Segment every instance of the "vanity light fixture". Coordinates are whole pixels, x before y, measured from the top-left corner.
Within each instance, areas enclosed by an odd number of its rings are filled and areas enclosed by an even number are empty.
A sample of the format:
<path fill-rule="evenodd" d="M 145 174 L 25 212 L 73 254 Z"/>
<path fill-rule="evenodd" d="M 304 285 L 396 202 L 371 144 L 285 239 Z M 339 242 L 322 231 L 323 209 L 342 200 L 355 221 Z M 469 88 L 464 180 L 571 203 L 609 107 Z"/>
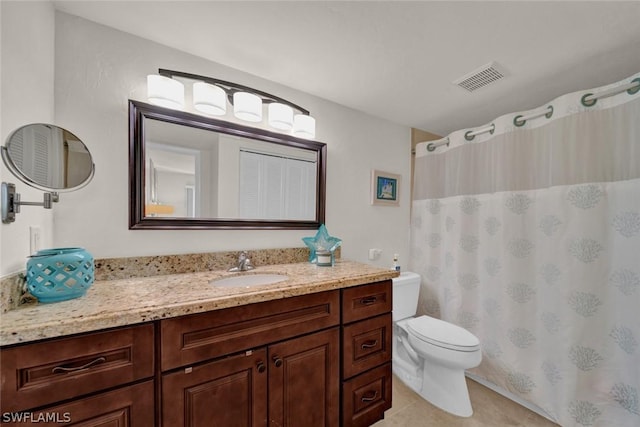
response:
<path fill-rule="evenodd" d="M 164 107 L 178 109 L 184 107 L 184 85 L 179 81 L 160 75 L 147 75 L 147 95 L 150 103 Z"/>
<path fill-rule="evenodd" d="M 281 98 L 262 91 L 238 84 L 209 77 L 165 69 L 158 69 L 158 75 L 148 75 L 148 95 L 150 103 L 181 110 L 184 106 L 184 85 L 176 79 L 185 79 L 194 81 L 193 88 L 193 109 L 208 115 L 223 116 L 227 114 L 227 101 L 233 108 L 233 113 L 236 118 L 249 122 L 258 123 L 263 122 L 263 112 L 266 108 L 268 126 L 283 132 L 292 132 L 293 136 L 309 139 L 315 138 L 315 119 L 309 115 L 309 111 L 299 106 Z"/>

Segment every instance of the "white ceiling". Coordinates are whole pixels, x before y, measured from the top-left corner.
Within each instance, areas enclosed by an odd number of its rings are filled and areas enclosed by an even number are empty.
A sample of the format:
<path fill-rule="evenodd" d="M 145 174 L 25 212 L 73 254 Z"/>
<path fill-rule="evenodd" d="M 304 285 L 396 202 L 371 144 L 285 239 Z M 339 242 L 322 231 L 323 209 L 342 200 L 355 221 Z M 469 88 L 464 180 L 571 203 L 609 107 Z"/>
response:
<path fill-rule="evenodd" d="M 563 1 L 462 2 L 454 1 L 255 1 L 53 1 L 57 9 L 167 45 L 397 123 L 445 135 L 455 130 L 482 125 L 503 114 L 535 108 L 562 94 L 612 83 L 640 71 L 640 2 L 591 1 L 587 2 Z M 451 82 L 491 61 L 496 61 L 508 75 L 505 79 L 471 93 L 456 86 Z"/>

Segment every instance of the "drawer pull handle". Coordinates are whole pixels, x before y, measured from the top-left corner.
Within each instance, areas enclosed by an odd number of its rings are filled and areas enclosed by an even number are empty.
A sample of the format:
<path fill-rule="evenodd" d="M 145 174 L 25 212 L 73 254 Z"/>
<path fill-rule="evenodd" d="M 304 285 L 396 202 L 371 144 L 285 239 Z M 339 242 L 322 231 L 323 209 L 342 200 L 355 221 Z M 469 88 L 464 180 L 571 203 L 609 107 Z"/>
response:
<path fill-rule="evenodd" d="M 106 361 L 106 357 L 99 357 L 81 366 L 68 368 L 67 367 L 59 366 L 53 368 L 51 373 L 62 373 L 73 372 L 82 370 L 87 369 L 93 366 Z"/>
<path fill-rule="evenodd" d="M 368 340 L 361 344 L 361 349 L 366 350 L 364 349 L 368 349 L 375 348 L 378 344 L 378 340 Z"/>
<path fill-rule="evenodd" d="M 362 402 L 370 402 L 376 400 L 378 396 L 378 392 L 377 390 L 375 391 L 369 391 L 362 396 L 361 399 Z"/>
<path fill-rule="evenodd" d="M 264 373 L 266 371 L 266 367 L 262 361 L 261 361 L 256 364 L 258 373 Z"/>
<path fill-rule="evenodd" d="M 360 303 L 363 305 L 369 305 L 373 304 L 377 302 L 377 297 L 375 296 L 368 296 L 370 297 L 365 297 L 360 300 Z"/>
<path fill-rule="evenodd" d="M 276 367 L 281 367 L 283 363 L 282 359 L 278 356 L 274 356 L 273 359 L 274 363 Z"/>

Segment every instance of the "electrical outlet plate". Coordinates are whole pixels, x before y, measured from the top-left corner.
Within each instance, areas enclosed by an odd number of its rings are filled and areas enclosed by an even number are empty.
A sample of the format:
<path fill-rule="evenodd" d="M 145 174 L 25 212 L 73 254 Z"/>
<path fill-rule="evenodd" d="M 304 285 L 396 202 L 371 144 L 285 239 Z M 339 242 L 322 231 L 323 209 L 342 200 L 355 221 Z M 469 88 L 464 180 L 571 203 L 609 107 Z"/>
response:
<path fill-rule="evenodd" d="M 373 248 L 371 249 L 369 249 L 369 260 L 375 260 L 379 258 L 382 252 L 382 250 L 381 249 Z"/>

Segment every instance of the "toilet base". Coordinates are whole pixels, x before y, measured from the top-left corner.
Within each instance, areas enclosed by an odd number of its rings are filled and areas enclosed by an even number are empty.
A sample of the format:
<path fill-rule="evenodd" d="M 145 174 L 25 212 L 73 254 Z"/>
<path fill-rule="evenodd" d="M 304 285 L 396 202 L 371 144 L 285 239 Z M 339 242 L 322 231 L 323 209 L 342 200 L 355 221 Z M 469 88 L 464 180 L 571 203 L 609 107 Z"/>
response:
<path fill-rule="evenodd" d="M 417 372 L 406 362 L 402 360 L 394 360 L 392 364 L 394 374 L 406 385 L 424 399 L 440 409 L 457 416 L 464 417 L 470 417 L 473 413 L 465 376 L 464 371 L 456 370 L 449 370 L 450 372 L 444 373 L 437 369 L 433 371 L 428 371 L 425 375 L 421 370 Z"/>
<path fill-rule="evenodd" d="M 419 394 L 422 387 L 422 377 L 421 372 L 417 372 L 415 368 L 411 366 L 407 363 L 401 360 L 394 360 L 392 363 L 392 368 L 393 374 L 412 390 Z"/>
<path fill-rule="evenodd" d="M 464 370 L 458 369 L 452 369 L 440 366 L 432 366 L 428 369 L 424 370 L 423 375 L 422 386 L 418 393 L 426 400 L 443 410 L 457 416 L 464 417 L 470 417 L 473 413 L 465 376 Z"/>
<path fill-rule="evenodd" d="M 423 398 L 439 408 L 454 415 L 462 417 L 470 417 L 473 413 L 466 382 L 464 367 L 470 367 L 477 366 L 480 362 L 480 351 L 463 355 L 459 355 L 472 360 L 465 360 L 466 364 L 452 363 L 446 364 L 455 359 L 451 353 L 440 353 L 440 358 L 432 359 L 433 354 L 428 357 L 420 356 L 417 360 L 413 360 L 412 356 L 406 348 L 407 344 L 407 338 L 403 323 L 399 322 L 394 327 L 394 341 L 392 363 L 393 372 L 401 381 Z"/>

